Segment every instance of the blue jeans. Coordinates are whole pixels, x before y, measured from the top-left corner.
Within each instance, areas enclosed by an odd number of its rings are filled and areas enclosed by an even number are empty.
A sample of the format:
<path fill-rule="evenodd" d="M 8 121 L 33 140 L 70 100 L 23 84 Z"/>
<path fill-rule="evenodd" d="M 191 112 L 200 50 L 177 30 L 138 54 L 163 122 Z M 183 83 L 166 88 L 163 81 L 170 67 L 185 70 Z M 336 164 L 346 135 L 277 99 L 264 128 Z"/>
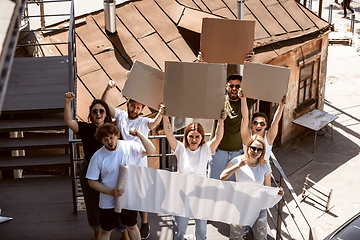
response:
<path fill-rule="evenodd" d="M 175 216 L 174 215 L 172 219 L 173 223 L 173 240 L 183 240 L 187 230 L 189 218 L 185 217 Z M 204 240 L 206 239 L 207 225 L 207 220 L 205 220 L 195 219 L 195 239 L 198 240 Z"/>
<path fill-rule="evenodd" d="M 235 151 L 225 151 L 217 149 L 216 150 L 216 151 L 211 157 L 209 161 L 209 176 L 210 178 L 219 179 L 222 172 L 227 166 L 230 161 L 234 158 L 244 153 L 243 149 Z M 235 173 L 227 180 L 232 181 L 236 181 L 235 177 Z"/>
<path fill-rule="evenodd" d="M 252 227 L 254 238 L 254 239 L 259 240 L 266 240 L 267 238 L 267 214 L 266 209 L 262 209 L 259 214 L 258 218 L 257 219 Z M 242 240 L 247 226 L 244 226 L 231 224 L 230 227 L 230 236 L 229 240 Z"/>

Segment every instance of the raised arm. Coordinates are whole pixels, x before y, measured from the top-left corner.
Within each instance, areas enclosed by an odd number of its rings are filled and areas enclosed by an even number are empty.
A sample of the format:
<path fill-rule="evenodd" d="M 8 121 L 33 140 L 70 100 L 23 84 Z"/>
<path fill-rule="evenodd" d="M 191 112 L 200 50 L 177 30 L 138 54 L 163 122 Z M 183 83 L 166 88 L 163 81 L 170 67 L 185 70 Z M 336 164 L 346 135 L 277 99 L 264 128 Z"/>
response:
<path fill-rule="evenodd" d="M 283 111 L 285 107 L 286 101 L 286 95 L 285 95 L 282 100 L 282 101 L 279 105 L 274 115 L 273 122 L 272 120 L 271 126 L 268 131 L 267 136 L 267 140 L 269 144 L 269 145 L 273 145 L 273 143 L 277 135 L 278 131 L 278 127 Z"/>
<path fill-rule="evenodd" d="M 111 80 L 108 83 L 108 84 L 103 94 L 102 95 L 101 100 L 106 101 L 104 102 L 108 103 L 108 98 L 109 92 L 111 89 L 116 87 L 116 82 Z M 110 112 L 111 117 L 113 118 L 115 114 L 115 108 L 112 106 L 111 106 L 108 104 Z"/>
<path fill-rule="evenodd" d="M 143 145 L 145 149 L 142 154 L 142 156 L 147 156 L 152 155 L 156 153 L 156 151 L 155 147 L 151 141 L 138 131 L 137 130 L 136 128 L 132 128 L 129 130 L 129 134 L 133 136 L 137 136 L 139 138 Z"/>
<path fill-rule="evenodd" d="M 249 123 L 249 112 L 247 103 L 247 99 L 244 96 L 241 89 L 241 91 L 239 91 L 239 96 L 241 100 L 241 106 L 242 120 L 240 129 L 241 133 L 242 140 L 245 145 L 249 140 L 251 136 L 250 132 Z"/>
<path fill-rule="evenodd" d="M 170 146 L 173 151 L 175 151 L 177 146 L 177 141 L 173 133 L 172 129 L 168 116 L 163 116 L 163 125 L 166 136 Z"/>
<path fill-rule="evenodd" d="M 159 123 L 160 125 L 160 123 L 165 112 L 165 106 L 162 104 L 160 104 L 160 107 L 158 112 L 155 118 L 149 120 L 151 121 L 148 122 L 148 126 L 150 130 L 154 129 Z"/>
<path fill-rule="evenodd" d="M 71 106 L 71 101 L 74 99 L 75 95 L 75 94 L 71 92 L 67 92 L 64 96 L 65 100 L 64 113 L 64 120 L 66 124 L 70 129 L 76 133 L 78 133 L 79 129 L 79 125 L 78 125 L 77 121 L 76 121 L 72 119 Z"/>
<path fill-rule="evenodd" d="M 224 120 L 226 119 L 227 115 L 225 109 L 223 109 L 221 113 L 220 119 L 218 119 L 217 125 L 214 138 L 210 141 L 210 145 L 211 151 L 213 154 L 220 143 L 223 137 L 224 131 Z"/>
<path fill-rule="evenodd" d="M 237 160 L 239 161 L 235 164 L 234 164 L 231 162 L 229 162 L 227 166 L 223 171 L 220 176 L 220 180 L 224 181 L 228 179 L 231 175 L 241 167 L 246 165 L 246 157 L 243 155 L 241 155 L 235 158 L 239 159 Z"/>

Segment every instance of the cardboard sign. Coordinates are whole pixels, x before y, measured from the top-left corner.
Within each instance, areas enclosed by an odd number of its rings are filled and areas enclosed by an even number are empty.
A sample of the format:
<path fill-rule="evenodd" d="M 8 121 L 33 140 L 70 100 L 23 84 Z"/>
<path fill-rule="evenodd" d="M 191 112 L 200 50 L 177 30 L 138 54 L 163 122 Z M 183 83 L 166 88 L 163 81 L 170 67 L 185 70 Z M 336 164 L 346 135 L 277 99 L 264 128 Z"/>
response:
<path fill-rule="evenodd" d="M 139 61 L 135 60 L 135 61 L 130 71 L 128 78 L 123 87 L 122 94 L 128 98 L 136 101 L 154 109 L 157 110 L 159 109 L 159 104 L 161 104 L 163 100 L 164 78 L 164 73 L 161 71 L 143 63 Z"/>
<path fill-rule="evenodd" d="M 250 98 L 264 100 L 262 101 L 275 102 L 280 103 L 283 97 L 287 92 L 288 85 L 290 73 L 290 68 L 286 67 L 282 67 L 263 64 L 247 62 L 245 62 L 244 67 L 242 86 L 242 89 L 245 97 Z"/>
<path fill-rule="evenodd" d="M 224 93 L 224 89 L 226 82 L 226 76 L 227 64 L 200 63 L 180 62 L 171 62 L 167 61 L 165 64 L 165 72 L 164 95 L 163 101 L 166 108 L 166 115 L 176 117 L 200 118 L 207 119 L 218 119 L 224 106 L 225 97 Z"/>
<path fill-rule="evenodd" d="M 238 20 L 226 19 L 204 18 L 203 20 L 200 45 L 200 48 L 205 62 L 216 63 L 224 63 L 240 65 L 244 64 L 245 55 L 252 51 L 254 42 L 255 21 L 251 20 Z"/>

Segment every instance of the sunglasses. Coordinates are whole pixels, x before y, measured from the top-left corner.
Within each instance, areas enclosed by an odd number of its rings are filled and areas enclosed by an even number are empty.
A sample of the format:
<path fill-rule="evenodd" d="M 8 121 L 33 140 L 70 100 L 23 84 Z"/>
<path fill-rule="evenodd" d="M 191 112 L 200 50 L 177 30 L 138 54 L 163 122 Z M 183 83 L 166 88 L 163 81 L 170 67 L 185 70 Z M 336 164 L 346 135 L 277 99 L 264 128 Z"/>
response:
<path fill-rule="evenodd" d="M 232 90 L 235 86 L 236 89 L 240 89 L 242 87 L 240 85 L 228 84 L 228 85 Z"/>
<path fill-rule="evenodd" d="M 267 124 L 264 122 L 253 121 L 253 125 L 257 125 L 260 124 L 260 126 L 264 126 Z"/>
<path fill-rule="evenodd" d="M 263 148 L 259 148 L 252 146 L 250 146 L 250 149 L 255 152 L 259 152 L 259 153 L 263 151 Z"/>
<path fill-rule="evenodd" d="M 100 113 L 100 115 L 102 115 L 106 112 L 105 111 L 104 109 L 94 109 L 93 108 L 92 113 L 96 115 L 96 114 Z"/>

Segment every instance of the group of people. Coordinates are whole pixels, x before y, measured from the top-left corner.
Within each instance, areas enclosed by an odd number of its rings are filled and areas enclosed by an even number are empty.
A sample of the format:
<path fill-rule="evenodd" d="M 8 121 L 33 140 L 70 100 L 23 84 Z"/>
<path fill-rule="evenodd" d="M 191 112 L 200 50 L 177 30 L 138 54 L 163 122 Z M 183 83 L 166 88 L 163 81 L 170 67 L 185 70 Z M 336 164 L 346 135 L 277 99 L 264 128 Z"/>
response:
<path fill-rule="evenodd" d="M 163 119 L 163 125 L 167 140 L 177 159 L 177 166 L 178 172 L 223 180 L 228 180 L 240 182 L 254 182 L 267 186 L 271 186 L 271 168 L 269 164 L 271 149 L 278 132 L 278 126 L 286 101 L 285 95 L 279 106 L 267 131 L 268 119 L 265 113 L 255 113 L 252 117 L 249 126 L 249 110 L 254 104 L 254 100 L 245 98 L 241 89 L 242 76 L 235 74 L 227 77 L 225 108 L 214 122 L 210 139 L 207 143 L 204 130 L 200 123 L 194 122 L 188 125 L 185 130 L 183 142 L 176 140 L 169 119 L 165 114 L 165 106 L 161 104 L 155 118 L 140 117 L 144 105 L 130 99 L 127 103 L 127 112 L 111 107 L 106 103 L 109 90 L 115 87 L 115 83 L 110 81 L 101 99 L 94 100 L 89 109 L 89 122 L 82 122 L 73 120 L 71 114 L 71 101 L 75 98 L 72 92 L 65 93 L 65 101 L 64 118 L 67 125 L 82 138 L 85 156 L 80 169 L 80 180 L 83 191 L 89 225 L 94 229 L 94 239 L 109 239 L 113 228 L 122 232 L 122 239 L 148 239 L 150 226 L 147 221 L 147 213 L 140 211 L 141 221 L 141 229 L 137 228 L 137 218 L 138 212 L 130 209 L 123 209 L 120 214 L 114 211 L 115 198 L 124 194 L 124 190 L 116 188 L 118 171 L 120 163 L 131 164 L 147 167 L 147 156 L 155 153 L 155 147 L 148 138 L 148 132 L 159 124 Z M 173 216 L 173 240 L 182 240 L 186 234 L 189 218 L 178 216 Z M 255 239 L 266 239 L 267 234 L 266 223 L 266 210 L 262 209 L 259 213 L 257 220 L 252 227 Z M 195 236 L 197 240 L 206 240 L 207 220 L 195 219 Z M 242 239 L 249 226 L 230 225 L 230 239 Z M 284 191 L 281 187 L 278 194 L 284 196 Z"/>

